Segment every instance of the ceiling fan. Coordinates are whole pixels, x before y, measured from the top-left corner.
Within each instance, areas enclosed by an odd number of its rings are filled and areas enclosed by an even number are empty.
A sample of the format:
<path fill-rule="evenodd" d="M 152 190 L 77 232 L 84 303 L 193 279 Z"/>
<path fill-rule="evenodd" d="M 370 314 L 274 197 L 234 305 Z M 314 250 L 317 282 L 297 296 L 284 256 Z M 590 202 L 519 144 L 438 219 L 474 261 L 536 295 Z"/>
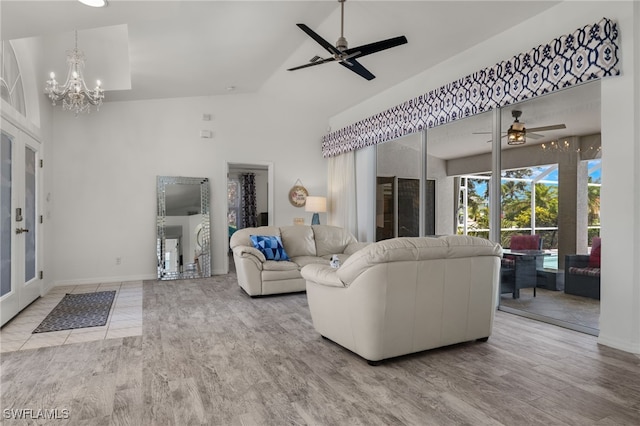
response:
<path fill-rule="evenodd" d="M 566 124 L 557 124 L 526 129 L 524 122 L 520 122 L 519 119 L 523 112 L 515 109 L 512 113 L 514 121 L 507 131 L 502 137 L 506 137 L 508 145 L 520 145 L 526 143 L 526 138 L 537 139 L 543 138 L 545 136 L 532 132 L 540 132 L 553 130 L 566 129 Z M 492 132 L 475 132 L 472 134 L 489 134 Z M 486 142 L 492 142 L 490 140 Z"/>
<path fill-rule="evenodd" d="M 407 43 L 406 36 L 401 36 L 372 43 L 352 48 L 348 48 L 348 43 L 344 36 L 344 2 L 347 0 L 337 0 L 341 5 L 341 34 L 336 43 L 335 47 L 320 36 L 304 24 L 295 24 L 301 29 L 334 56 L 323 58 L 315 55 L 307 64 L 288 69 L 288 71 L 292 71 L 331 62 L 336 61 L 348 69 L 354 72 L 367 80 L 371 80 L 375 78 L 373 74 L 357 61 L 358 58 L 374 53 Z"/>

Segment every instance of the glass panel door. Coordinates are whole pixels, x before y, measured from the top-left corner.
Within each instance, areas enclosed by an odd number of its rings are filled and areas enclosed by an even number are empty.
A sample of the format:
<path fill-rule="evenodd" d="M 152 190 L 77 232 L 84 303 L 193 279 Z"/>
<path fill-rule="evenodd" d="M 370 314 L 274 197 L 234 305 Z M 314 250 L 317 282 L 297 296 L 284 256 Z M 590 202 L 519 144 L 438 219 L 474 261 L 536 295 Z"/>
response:
<path fill-rule="evenodd" d="M 12 183 L 12 140 L 3 132 L 1 136 L 0 157 L 0 297 L 7 295 L 12 289 L 12 266 L 11 262 L 12 250 Z"/>
<path fill-rule="evenodd" d="M 500 309 L 587 333 L 597 335 L 599 326 L 600 269 L 594 270 L 579 262 L 587 259 L 593 245 L 593 238 L 599 235 L 600 143 L 599 123 L 600 119 L 599 97 L 600 91 L 599 83 L 590 83 L 507 107 L 502 110 L 502 131 L 506 132 L 518 122 L 527 130 L 520 144 L 509 144 L 505 134 L 502 153 L 502 246 L 517 251 L 527 251 L 529 247 L 517 247 L 527 240 L 541 243 L 536 253 L 505 255 L 503 262 L 503 281 L 509 282 L 510 287 L 500 297 Z M 596 123 L 591 134 L 575 134 L 572 115 L 566 115 L 567 111 L 580 116 L 580 121 Z M 513 271 L 506 281 L 504 268 L 509 262 Z M 577 281 L 578 291 L 574 290 Z"/>
<path fill-rule="evenodd" d="M 420 190 L 420 179 L 398 178 L 397 181 L 398 205 L 398 237 L 419 237 Z"/>
<path fill-rule="evenodd" d="M 423 176 L 423 162 L 422 133 L 414 133 L 403 137 L 377 145 L 376 150 L 376 241 L 398 237 L 417 237 L 424 234 L 423 226 L 421 222 L 424 215 L 422 205 L 424 198 L 421 194 L 424 189 Z"/>
<path fill-rule="evenodd" d="M 10 124 L 2 121 L 0 156 L 0 274 L 0 325 L 3 325 L 40 296 L 42 282 L 38 274 L 39 266 L 39 249 L 38 192 L 39 188 L 38 157 L 39 143 Z"/>
<path fill-rule="evenodd" d="M 24 257 L 25 261 L 25 269 L 24 282 L 26 283 L 32 280 L 36 277 L 37 262 L 36 256 L 37 252 L 36 247 L 37 228 L 36 211 L 36 151 L 27 146 L 25 149 L 25 179 L 24 218 L 24 229 L 27 229 L 23 233 L 25 237 L 25 253 Z"/>
<path fill-rule="evenodd" d="M 444 235 L 459 234 L 489 238 L 489 196 L 492 162 L 491 156 L 492 140 L 492 112 L 491 111 L 456 120 L 447 124 L 427 129 L 426 134 L 426 156 L 427 200 L 431 200 L 434 216 L 431 220 L 431 232 L 427 221 L 428 234 Z"/>
<path fill-rule="evenodd" d="M 395 234 L 395 204 L 394 177 L 377 177 L 376 202 L 376 241 L 394 238 Z"/>

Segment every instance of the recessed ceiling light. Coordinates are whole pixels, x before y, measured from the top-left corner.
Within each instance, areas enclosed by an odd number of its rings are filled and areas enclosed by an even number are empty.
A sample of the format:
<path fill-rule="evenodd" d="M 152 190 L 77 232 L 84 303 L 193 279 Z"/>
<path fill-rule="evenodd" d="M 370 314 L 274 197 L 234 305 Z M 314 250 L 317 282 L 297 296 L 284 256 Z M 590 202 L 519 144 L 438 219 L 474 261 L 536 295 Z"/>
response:
<path fill-rule="evenodd" d="M 229 91 L 233 91 L 237 88 L 234 86 L 229 86 L 225 88 L 227 89 L 225 90 Z"/>
<path fill-rule="evenodd" d="M 107 6 L 107 0 L 78 0 L 82 3 L 88 6 L 95 7 L 103 7 Z"/>

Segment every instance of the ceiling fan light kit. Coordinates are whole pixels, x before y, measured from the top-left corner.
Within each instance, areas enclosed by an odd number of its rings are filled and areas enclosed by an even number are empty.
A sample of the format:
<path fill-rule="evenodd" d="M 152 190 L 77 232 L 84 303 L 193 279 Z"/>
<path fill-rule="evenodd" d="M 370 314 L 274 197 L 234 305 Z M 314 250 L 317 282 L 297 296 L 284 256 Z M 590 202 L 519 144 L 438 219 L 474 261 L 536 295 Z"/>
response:
<path fill-rule="evenodd" d="M 526 143 L 526 130 L 523 123 L 519 122 L 519 118 L 523 112 L 515 110 L 511 112 L 513 117 L 514 117 L 514 121 L 510 127 L 507 132 L 507 145 L 521 145 Z"/>
<path fill-rule="evenodd" d="M 526 129 L 525 127 L 525 123 L 519 121 L 520 116 L 522 115 L 522 111 L 517 110 L 513 110 L 512 115 L 514 121 L 507 131 L 506 135 L 501 136 L 505 138 L 506 136 L 508 145 L 521 145 L 525 144 L 527 140 L 527 136 L 533 139 L 539 139 L 545 136 L 532 132 L 539 132 L 566 129 L 566 124 L 559 124 L 537 127 Z M 491 132 L 474 132 L 474 134 L 488 134 Z M 491 143 L 490 139 L 487 143 Z"/>
<path fill-rule="evenodd" d="M 348 43 L 344 35 L 344 2 L 347 0 L 337 0 L 341 5 L 341 33 L 335 45 L 335 46 L 324 39 L 304 24 L 298 23 L 296 25 L 319 44 L 333 56 L 326 58 L 315 56 L 306 64 L 288 69 L 288 71 L 292 71 L 330 62 L 337 62 L 346 68 L 359 75 L 367 80 L 371 80 L 375 78 L 373 74 L 361 64 L 357 60 L 358 58 L 407 43 L 406 36 L 400 36 L 352 48 L 348 48 Z"/>
<path fill-rule="evenodd" d="M 521 145 L 526 143 L 526 131 L 523 126 L 521 130 L 515 129 L 513 125 L 508 129 L 507 136 L 507 145 Z"/>

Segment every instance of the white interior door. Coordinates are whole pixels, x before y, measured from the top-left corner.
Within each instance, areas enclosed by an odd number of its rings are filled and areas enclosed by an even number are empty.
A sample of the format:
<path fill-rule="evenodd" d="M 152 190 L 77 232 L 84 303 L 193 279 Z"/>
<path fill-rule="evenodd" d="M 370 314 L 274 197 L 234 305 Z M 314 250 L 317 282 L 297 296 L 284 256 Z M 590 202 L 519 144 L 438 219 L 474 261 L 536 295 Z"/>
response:
<path fill-rule="evenodd" d="M 0 247 L 0 325 L 3 325 L 34 300 L 41 295 L 42 283 L 39 274 L 41 260 L 40 258 L 39 181 L 40 145 L 35 140 L 3 120 L 1 134 L 0 157 L 0 234 L 1 238 Z"/>

